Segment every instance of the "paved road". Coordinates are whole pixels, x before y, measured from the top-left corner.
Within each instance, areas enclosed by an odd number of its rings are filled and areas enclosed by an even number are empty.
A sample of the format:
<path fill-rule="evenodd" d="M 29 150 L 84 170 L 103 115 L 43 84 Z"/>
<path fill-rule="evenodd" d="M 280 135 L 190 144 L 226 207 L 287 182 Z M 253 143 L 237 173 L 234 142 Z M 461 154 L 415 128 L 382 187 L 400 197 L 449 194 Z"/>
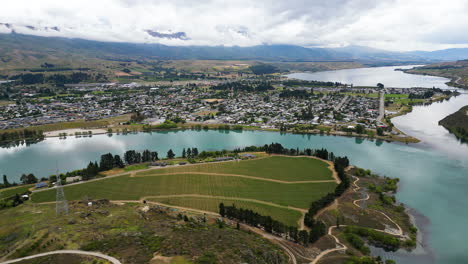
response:
<path fill-rule="evenodd" d="M 34 255 L 16 259 L 7 261 L 5 262 L 1 262 L 0 264 L 6 264 L 15 263 L 21 261 L 50 255 L 61 254 L 73 254 L 90 256 L 97 257 L 104 259 L 112 263 L 113 264 L 121 264 L 121 262 L 115 258 L 110 256 L 108 256 L 98 252 L 90 252 L 78 250 L 56 250 L 58 251 L 53 251 Z"/>
<path fill-rule="evenodd" d="M 337 106 L 335 106 L 334 110 L 337 111 L 341 110 L 341 109 L 343 105 L 347 100 L 349 97 L 347 94 Z"/>
<path fill-rule="evenodd" d="M 380 93 L 379 111 L 379 115 L 377 119 L 377 121 L 381 121 L 380 122 L 383 120 L 385 113 L 385 103 L 384 105 L 385 99 L 385 92 L 382 90 Z"/>

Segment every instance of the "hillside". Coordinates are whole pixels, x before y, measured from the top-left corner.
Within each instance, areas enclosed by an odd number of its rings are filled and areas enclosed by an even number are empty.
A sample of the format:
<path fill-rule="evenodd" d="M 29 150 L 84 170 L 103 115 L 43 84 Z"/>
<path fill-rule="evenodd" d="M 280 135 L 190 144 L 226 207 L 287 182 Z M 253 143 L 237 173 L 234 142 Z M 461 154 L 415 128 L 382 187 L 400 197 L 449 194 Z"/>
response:
<path fill-rule="evenodd" d="M 439 120 L 439 125 L 443 126 L 452 133 L 458 138 L 463 141 L 468 141 L 468 105 L 456 112 L 446 117 L 440 121 Z"/>
<path fill-rule="evenodd" d="M 115 257 L 123 263 L 131 264 L 162 263 L 198 264 L 205 263 L 249 263 L 253 257 L 260 263 L 272 264 L 276 263 L 287 264 L 288 258 L 280 247 L 256 234 L 226 226 L 219 228 L 214 215 L 202 215 L 189 212 L 180 212 L 159 207 L 134 204 L 118 204 L 103 200 L 98 201 L 92 200 L 92 206 L 88 206 L 86 201 L 70 202 L 69 209 L 74 213 L 61 217 L 56 217 L 54 204 L 28 205 L 0 211 L 0 237 L 4 238 L 0 244 L 0 262 L 30 255 L 64 249 L 80 249 L 86 251 L 98 251 Z M 22 264 L 43 263 L 54 264 L 65 263 L 104 263 L 87 259 L 77 262 L 76 256 L 69 254 L 62 254 L 63 258 L 38 258 L 29 261 L 17 262 Z M 272 256 L 278 261 L 271 261 Z"/>
<path fill-rule="evenodd" d="M 67 61 L 77 64 L 91 59 L 95 62 L 101 60 L 131 61 L 149 59 L 172 60 L 247 60 L 304 62 L 315 61 L 357 61 L 371 63 L 388 63 L 397 62 L 401 63 L 420 62 L 427 62 L 425 58 L 416 55 L 397 52 L 392 52 L 361 47 L 338 48 L 334 49 L 328 48 L 309 48 L 292 45 L 262 45 L 246 47 L 234 46 L 230 47 L 222 46 L 168 46 L 160 44 L 105 42 L 94 41 L 82 39 L 73 39 L 58 37 L 44 37 L 12 33 L 14 34 L 0 34 L 0 59 L 5 67 L 12 65 L 18 66 L 41 61 Z"/>
<path fill-rule="evenodd" d="M 464 88 L 468 88 L 468 60 L 459 60 L 461 61 L 439 63 L 427 65 L 427 66 L 419 67 L 412 69 L 404 71 L 409 73 L 438 76 L 452 79 L 449 85 Z"/>
<path fill-rule="evenodd" d="M 438 60 L 446 61 L 463 60 L 468 59 L 468 48 L 451 48 L 453 49 L 448 49 L 432 51 L 418 51 L 408 52 L 408 54 L 412 54 L 418 56 L 423 57 L 427 59 Z"/>

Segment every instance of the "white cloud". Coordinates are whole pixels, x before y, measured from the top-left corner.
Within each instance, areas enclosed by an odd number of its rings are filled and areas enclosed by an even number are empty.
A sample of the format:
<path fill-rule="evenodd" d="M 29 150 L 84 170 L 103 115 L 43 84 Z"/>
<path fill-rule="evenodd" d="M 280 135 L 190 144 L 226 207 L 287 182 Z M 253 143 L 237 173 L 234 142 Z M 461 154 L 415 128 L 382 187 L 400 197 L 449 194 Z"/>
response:
<path fill-rule="evenodd" d="M 0 22 L 14 24 L 17 32 L 21 33 L 85 38 L 97 40 L 135 42 L 157 42 L 170 45 L 236 45 L 245 46 L 263 44 L 293 44 L 307 46 L 326 46 L 361 45 L 396 50 L 433 49 L 463 46 L 468 46 L 468 37 L 465 33 L 468 26 L 468 4 L 466 0 L 327 0 L 293 0 L 287 1 L 259 0 L 255 1 L 241 0 L 232 1 L 200 0 L 186 1 L 180 0 L 28 0 L 16 0 L 3 2 L 0 11 Z M 163 33 L 178 32 L 185 32 L 190 40 L 168 39 L 160 39 L 149 36 L 144 30 L 151 30 Z M 19 26 L 31 25 L 37 28 L 58 26 L 60 31 L 35 31 Z M 7 32 L 6 28 L 0 26 L 0 32 Z"/>

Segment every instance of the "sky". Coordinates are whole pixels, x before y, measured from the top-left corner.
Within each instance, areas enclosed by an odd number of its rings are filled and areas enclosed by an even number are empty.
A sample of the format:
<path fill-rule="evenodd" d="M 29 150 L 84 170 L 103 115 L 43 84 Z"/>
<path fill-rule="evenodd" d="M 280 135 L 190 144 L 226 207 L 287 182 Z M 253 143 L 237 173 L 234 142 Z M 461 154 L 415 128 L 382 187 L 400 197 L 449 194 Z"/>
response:
<path fill-rule="evenodd" d="M 91 39 L 92 40 L 149 43 L 159 43 L 169 45 L 203 45 L 248 46 L 266 44 L 289 44 L 307 47 L 341 47 L 349 45 L 356 45 L 396 51 L 423 50 L 433 50 L 457 47 L 468 47 L 468 0 L 279 0 L 101 0 L 4 0 L 0 9 L 0 23 L 11 23 L 11 28 L 0 24 L 0 33 L 7 33 L 13 30 L 18 33 Z M 166 38 L 177 32 L 185 32 L 182 38 Z M 158 36 L 152 36 L 147 32 L 157 32 Z M 57 26 L 59 31 L 50 29 Z M 25 26 L 34 26 L 33 30 Z"/>

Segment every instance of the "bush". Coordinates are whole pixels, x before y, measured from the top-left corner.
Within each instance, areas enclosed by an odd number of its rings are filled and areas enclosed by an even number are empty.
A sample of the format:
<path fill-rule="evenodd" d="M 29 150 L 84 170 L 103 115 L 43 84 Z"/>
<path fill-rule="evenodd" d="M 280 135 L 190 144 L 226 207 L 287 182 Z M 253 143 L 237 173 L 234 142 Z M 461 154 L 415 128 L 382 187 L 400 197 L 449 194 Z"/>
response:
<path fill-rule="evenodd" d="M 195 263 L 198 264 L 215 264 L 217 263 L 216 256 L 212 253 L 205 253 L 205 254 L 201 256 L 197 259 Z"/>
<path fill-rule="evenodd" d="M 165 122 L 155 126 L 153 126 L 150 128 L 157 129 L 173 129 L 178 127 L 176 123 L 172 121 L 168 120 L 165 121 Z"/>
<path fill-rule="evenodd" d="M 366 255 L 370 254 L 370 250 L 369 247 L 366 246 L 364 241 L 357 235 L 350 233 L 346 233 L 345 236 L 346 239 L 351 245 L 362 253 Z"/>
<path fill-rule="evenodd" d="M 381 232 L 376 231 L 372 229 L 362 227 L 352 226 L 347 226 L 345 229 L 345 233 L 349 234 L 350 233 L 358 235 L 367 239 L 369 243 L 375 246 L 383 248 L 388 251 L 395 251 L 399 249 L 401 245 L 399 239 L 391 235 Z"/>

